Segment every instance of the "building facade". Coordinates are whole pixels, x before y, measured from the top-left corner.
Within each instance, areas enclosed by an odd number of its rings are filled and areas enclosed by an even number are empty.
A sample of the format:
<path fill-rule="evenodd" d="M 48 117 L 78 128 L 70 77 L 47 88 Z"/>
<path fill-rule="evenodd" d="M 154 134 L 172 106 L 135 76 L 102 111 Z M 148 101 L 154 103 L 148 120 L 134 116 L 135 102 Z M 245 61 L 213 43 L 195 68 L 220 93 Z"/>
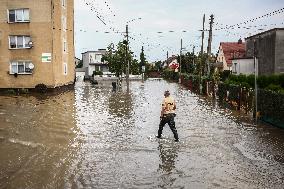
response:
<path fill-rule="evenodd" d="M 221 42 L 219 48 L 217 55 L 215 66 L 217 70 L 218 69 L 221 72 L 225 70 L 229 70 L 232 71 L 232 59 L 235 58 L 241 58 L 245 56 L 245 43 L 243 43 L 241 39 L 237 42 Z"/>
<path fill-rule="evenodd" d="M 258 60 L 258 74 L 261 75 L 284 73 L 284 28 L 275 28 L 255 35 L 250 37 L 246 38 L 246 55 L 247 57 L 251 57 L 256 56 Z"/>
<path fill-rule="evenodd" d="M 247 75 L 254 74 L 255 72 L 255 63 L 253 58 L 249 58 L 245 57 L 246 58 L 242 58 L 232 59 L 232 73 L 236 75 L 242 74 Z M 257 64 L 257 59 L 256 62 Z"/>
<path fill-rule="evenodd" d="M 103 61 L 102 60 L 103 55 L 107 54 L 106 53 L 106 49 L 100 49 L 96 51 L 89 51 L 82 53 L 83 67 L 84 68 L 86 68 L 86 75 L 87 77 L 92 76 L 92 75 L 94 71 L 100 71 L 104 73 L 102 74 L 110 74 L 107 62 Z"/>
<path fill-rule="evenodd" d="M 33 88 L 38 84 L 44 83 L 48 88 L 53 88 L 74 83 L 75 74 L 74 53 L 74 0 L 31 0 L 27 1 L 17 0 L 1 0 L 0 7 L 0 88 Z"/>

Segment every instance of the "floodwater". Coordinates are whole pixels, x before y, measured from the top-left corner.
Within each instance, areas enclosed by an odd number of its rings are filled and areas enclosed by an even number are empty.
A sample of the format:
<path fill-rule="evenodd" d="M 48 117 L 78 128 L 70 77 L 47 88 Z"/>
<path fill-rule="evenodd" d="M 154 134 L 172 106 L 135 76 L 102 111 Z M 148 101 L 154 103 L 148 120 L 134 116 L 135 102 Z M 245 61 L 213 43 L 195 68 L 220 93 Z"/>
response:
<path fill-rule="evenodd" d="M 257 188 L 284 188 L 284 130 L 266 125 L 255 125 L 246 117 L 234 112 L 220 108 L 214 102 L 195 95 L 177 84 L 159 80 L 148 80 L 144 82 L 131 82 L 130 95 L 123 91 L 114 92 L 110 83 L 106 82 L 97 86 L 81 82 L 76 83 L 75 90 L 55 95 L 37 96 L 0 96 L 0 188 L 27 188 L 36 189 L 45 188 L 49 189 L 60 188 L 163 188 Z M 177 102 L 177 110 L 176 125 L 180 138 L 180 142 L 175 142 L 169 127 L 165 127 L 162 140 L 154 138 L 158 129 L 161 99 L 166 88 L 171 91 Z"/>

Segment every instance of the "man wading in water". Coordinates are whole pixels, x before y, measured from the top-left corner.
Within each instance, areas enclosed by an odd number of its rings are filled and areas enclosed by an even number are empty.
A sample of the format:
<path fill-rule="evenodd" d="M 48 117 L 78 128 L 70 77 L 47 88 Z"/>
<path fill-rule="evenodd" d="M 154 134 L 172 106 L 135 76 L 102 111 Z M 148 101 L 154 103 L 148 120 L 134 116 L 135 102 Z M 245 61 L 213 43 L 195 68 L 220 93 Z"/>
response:
<path fill-rule="evenodd" d="M 174 135 L 175 141 L 178 142 L 179 140 L 176 128 L 175 129 L 175 124 L 174 117 L 176 116 L 175 112 L 176 108 L 176 104 L 174 98 L 170 96 L 170 92 L 169 91 L 165 91 L 164 96 L 165 97 L 162 103 L 162 107 L 160 121 L 159 127 L 158 134 L 157 138 L 161 138 L 162 132 L 164 127 L 167 122 Z"/>

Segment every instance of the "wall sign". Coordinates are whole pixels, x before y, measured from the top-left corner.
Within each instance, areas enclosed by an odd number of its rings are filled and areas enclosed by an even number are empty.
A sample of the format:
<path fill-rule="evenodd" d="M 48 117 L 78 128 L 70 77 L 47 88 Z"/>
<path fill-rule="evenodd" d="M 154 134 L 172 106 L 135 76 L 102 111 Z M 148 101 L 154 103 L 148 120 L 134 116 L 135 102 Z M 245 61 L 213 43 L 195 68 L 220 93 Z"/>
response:
<path fill-rule="evenodd" d="M 42 53 L 42 58 L 41 56 L 42 62 L 51 62 L 52 58 L 51 53 Z"/>

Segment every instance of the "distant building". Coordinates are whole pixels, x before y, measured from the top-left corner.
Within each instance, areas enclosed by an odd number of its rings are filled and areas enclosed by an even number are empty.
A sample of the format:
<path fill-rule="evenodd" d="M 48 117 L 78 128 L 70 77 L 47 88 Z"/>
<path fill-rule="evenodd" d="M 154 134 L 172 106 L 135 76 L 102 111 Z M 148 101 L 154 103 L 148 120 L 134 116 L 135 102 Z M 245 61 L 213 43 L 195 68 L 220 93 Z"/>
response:
<path fill-rule="evenodd" d="M 175 69 L 179 67 L 179 64 L 177 60 L 177 56 L 175 55 L 173 55 L 170 57 L 164 62 L 163 67 L 164 68 L 168 68 L 168 67 L 172 69 Z"/>
<path fill-rule="evenodd" d="M 83 67 L 84 68 L 86 68 L 86 76 L 92 76 L 93 72 L 96 71 L 100 71 L 104 73 L 102 74 L 106 74 L 109 73 L 109 70 L 107 62 L 103 61 L 102 60 L 103 55 L 107 54 L 106 53 L 106 49 L 100 49 L 96 51 L 89 51 L 82 53 Z"/>
<path fill-rule="evenodd" d="M 31 0 L 27 1 L 11 0 L 1 0 L 0 7 L 0 88 L 33 88 L 38 84 L 42 83 L 46 85 L 50 88 L 71 84 L 73 83 L 75 75 L 74 54 L 74 0 L 48 0 Z"/>
<path fill-rule="evenodd" d="M 219 70 L 219 71 L 230 70 L 231 72 L 232 68 L 232 59 L 235 58 L 241 58 L 245 56 L 245 43 L 243 43 L 241 39 L 237 42 L 221 42 L 219 48 L 217 55 L 216 63 L 214 64 L 215 68 Z"/>
<path fill-rule="evenodd" d="M 279 73 L 284 73 L 284 28 L 275 28 L 249 37 L 245 39 L 246 41 L 246 56 L 249 57 L 253 57 L 255 53 L 258 60 L 258 73 L 259 75 Z"/>

